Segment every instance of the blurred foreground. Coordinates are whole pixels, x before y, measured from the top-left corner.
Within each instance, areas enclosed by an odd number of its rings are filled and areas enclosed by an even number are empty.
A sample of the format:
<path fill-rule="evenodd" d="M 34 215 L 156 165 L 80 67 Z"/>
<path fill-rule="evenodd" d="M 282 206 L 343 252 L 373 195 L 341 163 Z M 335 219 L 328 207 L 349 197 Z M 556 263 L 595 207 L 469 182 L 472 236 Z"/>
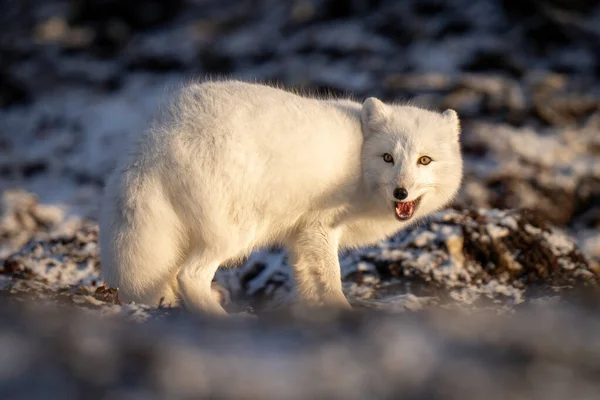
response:
<path fill-rule="evenodd" d="M 497 399 L 516 398 L 548 400 L 571 399 L 592 399 L 600 397 L 600 320 L 596 305 L 576 308 L 561 305 L 528 307 L 515 315 L 466 314 L 437 311 L 388 315 L 373 312 L 343 316 L 315 314 L 309 319 L 293 319 L 279 315 L 259 320 L 239 317 L 218 321 L 173 315 L 139 325 L 66 309 L 5 308 L 0 309 L 0 396 L 5 399 L 20 398 L 67 399 L 71 398 L 162 399 L 216 398 L 239 399 L 296 399 L 319 398 L 360 399 Z"/>

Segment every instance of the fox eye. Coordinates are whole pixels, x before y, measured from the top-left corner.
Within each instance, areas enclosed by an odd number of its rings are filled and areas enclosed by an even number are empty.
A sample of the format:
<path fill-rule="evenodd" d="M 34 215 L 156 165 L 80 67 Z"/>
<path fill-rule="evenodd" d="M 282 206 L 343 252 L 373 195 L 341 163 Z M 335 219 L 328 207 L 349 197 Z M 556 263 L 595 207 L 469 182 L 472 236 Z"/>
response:
<path fill-rule="evenodd" d="M 430 157 L 426 156 L 421 156 L 418 161 L 419 164 L 422 165 L 427 165 L 431 163 L 432 161 L 432 159 Z"/>
<path fill-rule="evenodd" d="M 393 157 L 389 153 L 385 153 L 384 155 L 383 153 L 383 160 L 387 163 L 393 163 L 394 161 Z"/>

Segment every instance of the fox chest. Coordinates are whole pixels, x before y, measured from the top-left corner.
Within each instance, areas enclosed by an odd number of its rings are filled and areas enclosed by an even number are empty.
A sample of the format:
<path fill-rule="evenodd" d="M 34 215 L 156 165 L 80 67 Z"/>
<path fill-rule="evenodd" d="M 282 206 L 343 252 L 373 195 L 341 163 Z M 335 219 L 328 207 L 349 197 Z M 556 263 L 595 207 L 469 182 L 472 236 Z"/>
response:
<path fill-rule="evenodd" d="M 392 236 L 403 228 L 406 224 L 399 222 L 392 217 L 385 218 L 369 218 L 353 221 L 343 227 L 340 242 L 340 247 L 359 247 L 376 244 L 381 241 Z"/>

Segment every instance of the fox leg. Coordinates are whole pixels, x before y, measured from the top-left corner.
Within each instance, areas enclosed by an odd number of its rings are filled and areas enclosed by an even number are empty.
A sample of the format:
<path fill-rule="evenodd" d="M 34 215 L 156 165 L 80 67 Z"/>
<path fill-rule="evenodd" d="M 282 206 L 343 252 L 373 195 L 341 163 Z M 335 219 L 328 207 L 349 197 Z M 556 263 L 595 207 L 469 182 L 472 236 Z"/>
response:
<path fill-rule="evenodd" d="M 228 315 L 221 305 L 214 291 L 212 280 L 220 264 L 217 257 L 210 256 L 209 253 L 203 251 L 190 254 L 182 265 L 177 277 L 180 294 L 187 309 L 193 312 L 217 315 Z"/>
<path fill-rule="evenodd" d="M 318 225 L 313 227 L 307 228 L 298 233 L 288 245 L 294 277 L 296 281 L 298 294 L 304 305 L 311 307 L 323 306 L 330 308 L 352 309 L 342 290 L 341 275 L 338 253 L 339 234 L 334 230 Z"/>

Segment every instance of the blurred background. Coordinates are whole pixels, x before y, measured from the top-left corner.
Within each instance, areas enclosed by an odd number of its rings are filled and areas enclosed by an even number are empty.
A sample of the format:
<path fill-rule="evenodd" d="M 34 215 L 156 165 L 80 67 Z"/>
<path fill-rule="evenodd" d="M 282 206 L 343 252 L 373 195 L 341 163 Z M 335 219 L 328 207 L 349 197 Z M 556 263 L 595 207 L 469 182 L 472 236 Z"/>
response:
<path fill-rule="evenodd" d="M 19 188 L 35 193 L 43 203 L 62 205 L 71 213 L 94 218 L 103 180 L 114 164 L 116 152 L 125 135 L 143 130 L 164 95 L 187 81 L 213 76 L 237 77 L 303 88 L 320 94 L 351 95 L 359 99 L 374 95 L 386 100 L 409 100 L 430 108 L 456 108 L 464 124 L 463 144 L 467 163 L 465 184 L 457 205 L 504 208 L 527 207 L 539 210 L 548 220 L 568 230 L 593 257 L 600 258 L 600 83 L 600 8 L 594 0 L 347 0 L 165 0 L 0 0 L 0 189 Z"/>
<path fill-rule="evenodd" d="M 52 388 L 57 398 L 89 394 L 159 398 L 188 398 L 199 393 L 223 398 L 394 397 L 394 393 L 408 393 L 408 398 L 599 398 L 600 325 L 597 308 L 562 311 L 560 288 L 575 288 L 575 281 L 598 286 L 600 266 L 600 2 L 593 0 L 103 0 L 0 0 L 0 266 L 0 299 L 68 299 L 75 304 L 146 319 L 166 318 L 163 311 L 120 305 L 114 289 L 100 287 L 95 220 L 103 183 L 126 136 L 144 130 L 163 98 L 186 82 L 211 77 L 232 77 L 276 83 L 322 95 L 375 96 L 387 101 L 408 101 L 435 109 L 454 108 L 462 119 L 465 181 L 451 211 L 371 252 L 346 255 L 341 259 L 346 293 L 396 304 L 401 311 L 416 311 L 450 303 L 470 309 L 483 297 L 495 313 L 509 312 L 526 300 L 534 305 L 541 281 L 545 308 L 510 319 L 457 320 L 420 314 L 338 326 L 320 336 L 244 325 L 247 335 L 217 324 L 199 340 L 194 333 L 209 326 L 186 321 L 171 330 L 157 322 L 147 336 L 136 328 L 113 327 L 91 319 L 0 310 L 0 395 L 41 396 Z M 278 290 L 292 291 L 284 253 L 274 250 L 256 254 L 241 269 L 219 277 L 229 291 L 273 300 Z M 238 340 L 249 347 L 229 348 L 226 340 Z M 288 348 L 290 337 L 300 340 L 296 350 Z M 229 380 L 229 373 L 243 374 L 243 380 Z M 401 281 L 382 290 L 381 281 Z M 35 345 L 51 337 L 43 352 Z M 85 360 L 92 360 L 102 368 L 87 368 Z M 335 335 L 349 335 L 341 345 Z M 324 375 L 329 383 L 313 384 Z M 524 209 L 534 214 L 500 210 Z"/>

